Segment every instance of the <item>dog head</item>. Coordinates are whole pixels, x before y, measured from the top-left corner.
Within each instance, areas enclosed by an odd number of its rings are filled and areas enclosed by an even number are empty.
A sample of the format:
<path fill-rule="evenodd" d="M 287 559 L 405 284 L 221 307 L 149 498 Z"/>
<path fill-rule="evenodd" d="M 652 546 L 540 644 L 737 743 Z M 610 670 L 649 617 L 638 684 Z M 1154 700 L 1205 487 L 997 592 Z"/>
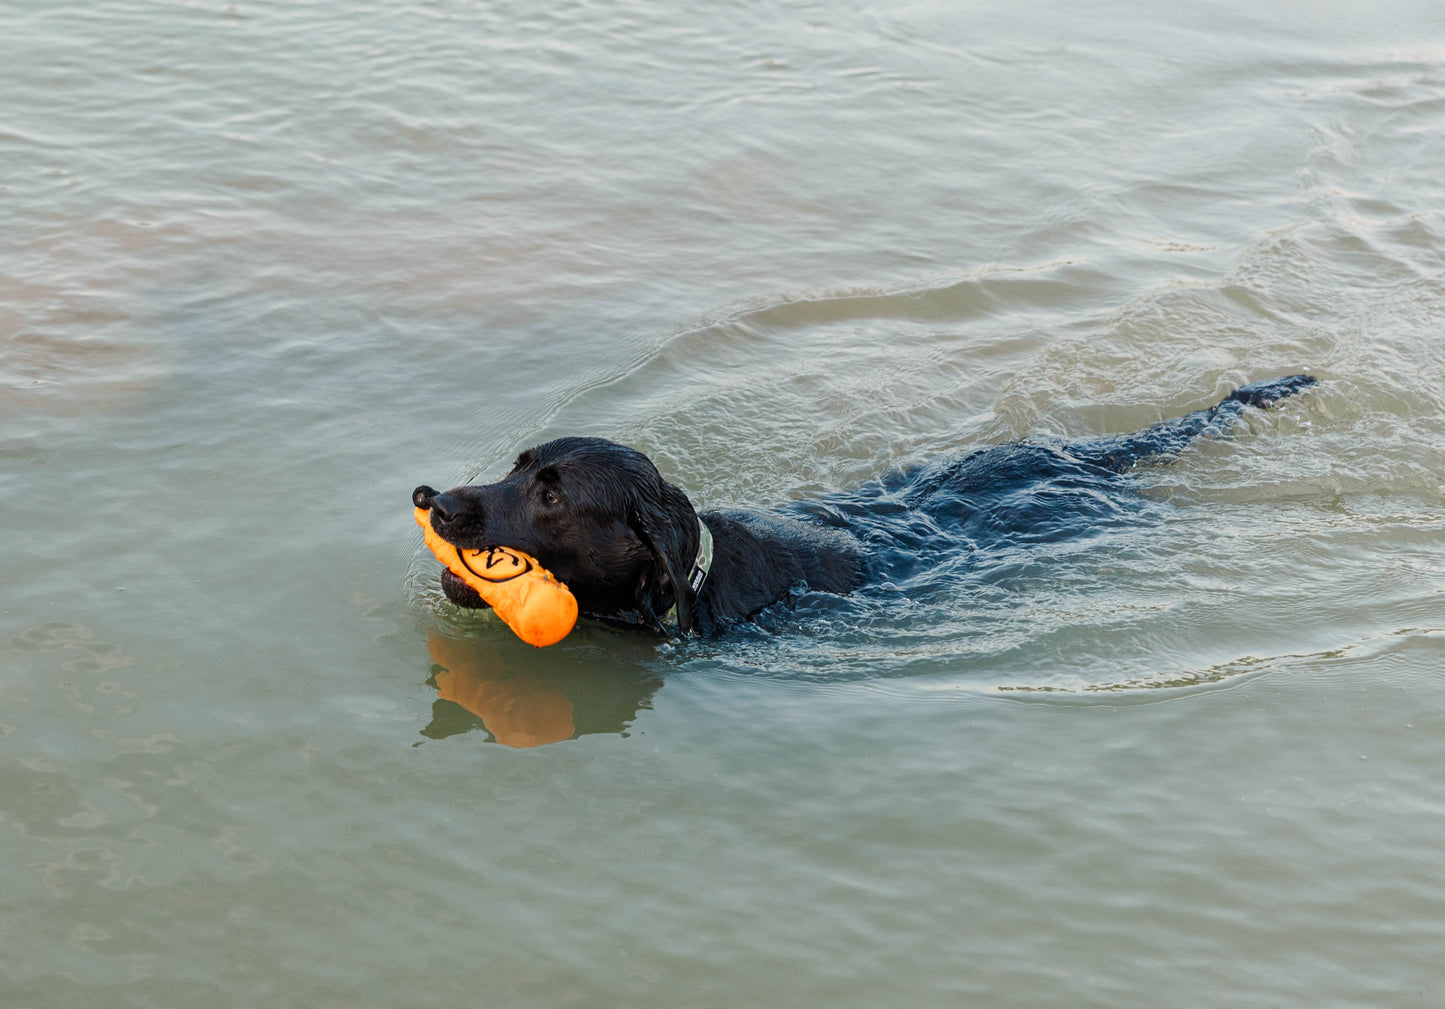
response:
<path fill-rule="evenodd" d="M 561 438 L 522 452 L 510 472 L 496 483 L 456 487 L 441 493 L 424 485 L 413 491 L 413 505 L 430 510 L 430 525 L 439 536 L 463 550 L 505 546 L 530 554 L 573 592 L 584 614 L 653 625 L 675 604 L 680 629 L 686 633 L 693 625 L 693 598 L 687 582 L 699 543 L 698 518 L 684 492 L 663 480 L 651 461 L 640 452 L 603 438 Z M 446 595 L 461 606 L 484 606 L 477 593 L 446 571 L 441 582 Z"/>

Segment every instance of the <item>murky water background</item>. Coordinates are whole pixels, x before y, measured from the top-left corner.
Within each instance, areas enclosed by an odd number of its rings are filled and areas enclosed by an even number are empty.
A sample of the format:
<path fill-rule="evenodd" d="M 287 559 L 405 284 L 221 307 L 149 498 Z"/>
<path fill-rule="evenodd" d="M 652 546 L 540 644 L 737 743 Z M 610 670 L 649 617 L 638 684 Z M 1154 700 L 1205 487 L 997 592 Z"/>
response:
<path fill-rule="evenodd" d="M 1436 5 L 844 4 L 105 2 L 81 5 L 20 0 L 0 7 L 0 691 L 0 1003 L 7 1007 L 152 1006 L 1437 1006 L 1445 995 L 1445 185 L 1445 13 Z M 808 606 L 717 641 L 669 644 L 588 625 L 546 652 L 444 604 L 410 518 L 409 489 L 499 473 L 522 445 L 567 432 L 606 435 L 642 448 L 702 507 L 784 503 L 864 480 L 887 466 L 1025 436 L 1122 432 L 1211 403 L 1241 382 L 1308 368 L 1321 387 L 1144 476 L 1147 521 L 1034 553 L 979 591 L 838 611 Z"/>

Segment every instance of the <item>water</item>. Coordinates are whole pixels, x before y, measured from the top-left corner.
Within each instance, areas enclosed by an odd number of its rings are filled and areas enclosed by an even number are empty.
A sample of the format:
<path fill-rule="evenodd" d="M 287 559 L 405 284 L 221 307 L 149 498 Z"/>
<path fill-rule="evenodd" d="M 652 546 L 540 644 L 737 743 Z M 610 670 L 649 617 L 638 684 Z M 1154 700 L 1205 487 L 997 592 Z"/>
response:
<path fill-rule="evenodd" d="M 442 1 L 404 6 L 180 2 L 8 3 L 0 52 L 0 503 L 0 1005 L 147 1006 L 1438 1006 L 1443 993 L 1445 662 L 1445 17 L 1435 5 L 1039 5 L 481 4 Z M 888 468 L 1011 439 L 1116 434 L 1210 404 L 1240 383 L 1307 368 L 1322 386 L 1142 476 L 1144 521 L 1024 554 L 974 592 L 906 593 L 840 610 L 816 599 L 718 641 L 664 642 L 588 625 L 545 652 L 444 604 L 409 514 L 409 489 L 500 473 L 521 446 L 565 433 L 606 435 L 641 448 L 702 507 L 785 505 L 863 482 Z"/>

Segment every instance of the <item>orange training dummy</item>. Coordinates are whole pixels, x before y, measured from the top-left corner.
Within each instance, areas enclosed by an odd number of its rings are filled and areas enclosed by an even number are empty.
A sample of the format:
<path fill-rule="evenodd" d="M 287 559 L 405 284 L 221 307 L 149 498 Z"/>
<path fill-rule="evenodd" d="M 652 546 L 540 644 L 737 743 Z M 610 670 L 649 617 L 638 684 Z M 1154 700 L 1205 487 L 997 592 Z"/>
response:
<path fill-rule="evenodd" d="M 423 530 L 426 545 L 444 566 L 474 590 L 521 639 L 537 647 L 552 645 L 564 638 L 574 626 L 578 613 L 577 602 L 570 590 L 556 579 L 529 555 L 506 547 L 495 547 L 484 550 L 460 549 L 443 539 L 431 527 L 429 509 L 416 508 L 414 517 Z"/>

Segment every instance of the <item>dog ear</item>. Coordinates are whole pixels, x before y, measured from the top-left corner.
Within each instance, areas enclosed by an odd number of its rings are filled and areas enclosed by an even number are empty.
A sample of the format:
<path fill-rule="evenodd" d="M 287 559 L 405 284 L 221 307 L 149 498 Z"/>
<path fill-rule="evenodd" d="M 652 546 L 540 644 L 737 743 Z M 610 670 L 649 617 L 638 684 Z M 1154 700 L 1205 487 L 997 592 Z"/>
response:
<path fill-rule="evenodd" d="M 672 591 L 680 632 L 689 633 L 695 625 L 693 607 L 695 596 L 688 582 L 699 545 L 698 518 L 687 496 L 679 489 L 659 479 L 659 493 L 646 495 L 636 502 L 629 518 L 629 524 L 653 556 Z"/>

